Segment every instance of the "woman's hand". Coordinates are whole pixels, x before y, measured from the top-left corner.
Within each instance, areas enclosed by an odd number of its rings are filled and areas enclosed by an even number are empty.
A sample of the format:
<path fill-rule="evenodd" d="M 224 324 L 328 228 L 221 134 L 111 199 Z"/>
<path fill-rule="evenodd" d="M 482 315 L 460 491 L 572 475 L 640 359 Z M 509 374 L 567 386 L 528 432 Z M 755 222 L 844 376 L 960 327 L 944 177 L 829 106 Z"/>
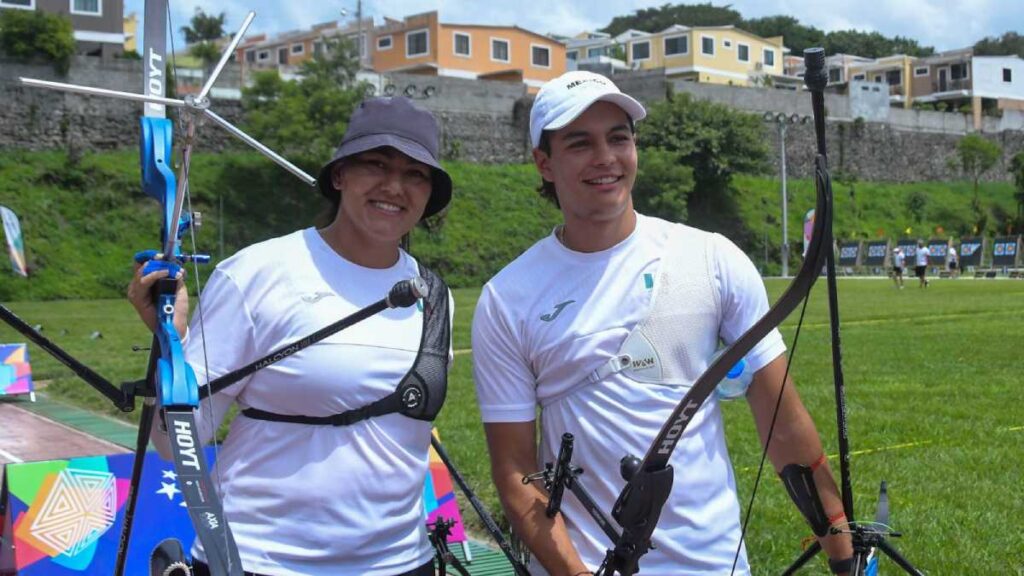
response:
<path fill-rule="evenodd" d="M 156 333 L 158 316 L 152 295 L 153 290 L 159 280 L 168 276 L 168 270 L 159 270 L 143 276 L 143 265 L 136 263 L 133 278 L 127 289 L 127 296 L 129 301 L 133 306 L 142 320 L 152 332 Z M 177 276 L 177 282 L 175 298 L 174 325 L 180 338 L 185 338 L 189 311 L 188 294 L 184 281 L 184 268 L 181 268 Z"/>

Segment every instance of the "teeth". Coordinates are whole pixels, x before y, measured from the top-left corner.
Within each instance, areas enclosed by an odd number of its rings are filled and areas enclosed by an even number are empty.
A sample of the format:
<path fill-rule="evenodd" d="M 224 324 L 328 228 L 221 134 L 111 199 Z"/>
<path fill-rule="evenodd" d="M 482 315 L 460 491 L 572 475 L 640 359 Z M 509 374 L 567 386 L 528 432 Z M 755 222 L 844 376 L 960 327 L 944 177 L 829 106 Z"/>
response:
<path fill-rule="evenodd" d="M 397 212 L 401 211 L 401 207 L 396 205 L 384 202 L 378 201 L 373 201 L 372 204 L 376 207 L 383 210 L 391 212 Z"/>
<path fill-rule="evenodd" d="M 619 178 L 616 176 L 608 176 L 604 177 L 590 180 L 587 181 L 587 183 L 592 184 L 608 184 L 616 182 Z"/>

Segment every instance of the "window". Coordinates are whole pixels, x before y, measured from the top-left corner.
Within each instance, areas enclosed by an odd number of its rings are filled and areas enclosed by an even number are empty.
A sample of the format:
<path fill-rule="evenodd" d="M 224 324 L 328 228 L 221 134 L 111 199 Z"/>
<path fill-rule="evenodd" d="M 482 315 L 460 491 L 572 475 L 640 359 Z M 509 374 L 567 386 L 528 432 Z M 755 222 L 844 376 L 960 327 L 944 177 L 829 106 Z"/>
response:
<path fill-rule="evenodd" d="M 961 80 L 969 78 L 968 68 L 966 63 L 959 63 L 951 65 L 950 70 L 950 75 L 952 80 Z"/>
<path fill-rule="evenodd" d="M 923 77 L 929 75 L 930 70 L 928 66 L 921 67 L 914 67 L 914 77 Z"/>
<path fill-rule="evenodd" d="M 707 55 L 715 55 L 714 41 L 714 37 L 702 36 L 701 41 L 702 46 L 701 49 L 702 54 Z"/>
<path fill-rule="evenodd" d="M 576 61 L 578 58 L 578 51 L 567 51 L 566 56 L 567 60 Z"/>
<path fill-rule="evenodd" d="M 491 38 L 491 60 L 506 63 L 510 62 L 510 43 L 507 39 Z"/>
<path fill-rule="evenodd" d="M 770 68 L 775 66 L 775 49 L 763 49 L 763 56 L 764 66 Z"/>
<path fill-rule="evenodd" d="M 256 58 L 256 52 L 252 50 L 250 50 L 245 52 L 245 62 L 250 63 L 255 62 Z"/>
<path fill-rule="evenodd" d="M 35 7 L 35 0 L 0 0 L 0 7 L 5 7 L 25 9 L 33 10 Z"/>
<path fill-rule="evenodd" d="M 873 78 L 874 82 L 882 82 L 883 76 L 878 74 L 875 74 Z"/>
<path fill-rule="evenodd" d="M 650 41 L 644 41 L 642 42 L 636 42 L 631 44 L 632 60 L 637 61 L 648 60 L 650 57 Z"/>
<path fill-rule="evenodd" d="M 536 45 L 531 45 L 531 64 L 536 67 L 546 68 L 550 68 L 550 48 L 546 46 Z"/>
<path fill-rule="evenodd" d="M 266 61 L 270 59 L 270 52 L 266 50 L 262 50 L 264 51 L 260 51 L 257 55 L 257 60 L 261 62 Z"/>
<path fill-rule="evenodd" d="M 459 56 L 468 57 L 471 55 L 471 38 L 470 34 L 461 32 L 454 32 L 453 35 L 454 46 L 453 50 L 455 55 Z"/>
<path fill-rule="evenodd" d="M 737 55 L 738 61 L 743 62 L 749 62 L 750 58 L 749 53 L 749 45 L 743 44 L 737 44 Z"/>
<path fill-rule="evenodd" d="M 314 56 L 322 56 L 324 52 L 324 46 L 322 41 L 313 41 L 313 52 Z"/>
<path fill-rule="evenodd" d="M 732 49 L 733 45 L 732 40 L 727 39 L 723 39 L 723 47 L 726 49 Z"/>
<path fill-rule="evenodd" d="M 680 55 L 688 53 L 688 36 L 677 36 L 664 39 L 664 52 L 666 56 Z"/>
<path fill-rule="evenodd" d="M 98 16 L 102 16 L 102 7 L 101 0 L 71 0 L 70 10 L 72 14 Z"/>
<path fill-rule="evenodd" d="M 288 64 L 288 48 L 284 47 L 278 48 L 278 64 Z"/>
<path fill-rule="evenodd" d="M 828 71 L 828 81 L 831 83 L 838 83 L 842 81 L 842 69 L 838 68 L 830 68 Z"/>
<path fill-rule="evenodd" d="M 406 57 L 411 57 L 422 56 L 428 54 L 428 30 L 424 29 L 406 33 L 405 39 L 406 41 Z"/>
<path fill-rule="evenodd" d="M 587 58 L 598 58 L 602 56 L 606 55 L 606 50 L 602 46 L 597 48 L 592 48 L 588 49 L 587 54 Z"/>
<path fill-rule="evenodd" d="M 1009 68 L 1002 68 L 1002 76 L 1003 82 L 1012 83 L 1012 70 Z"/>
<path fill-rule="evenodd" d="M 382 51 L 390 50 L 393 45 L 393 40 L 392 36 L 388 35 L 386 36 L 382 36 L 377 38 L 377 50 Z"/>
<path fill-rule="evenodd" d="M 298 43 L 300 44 L 293 44 L 291 47 L 291 53 L 294 54 L 303 54 L 305 50 L 304 44 Z"/>
<path fill-rule="evenodd" d="M 866 79 L 866 78 L 865 74 L 861 73 L 863 74 L 857 74 L 853 75 L 852 79 L 855 80 L 860 80 L 862 81 Z"/>
<path fill-rule="evenodd" d="M 885 77 L 886 83 L 890 85 L 900 85 L 902 81 L 902 77 L 901 70 L 897 69 L 898 70 L 891 70 L 886 72 Z"/>

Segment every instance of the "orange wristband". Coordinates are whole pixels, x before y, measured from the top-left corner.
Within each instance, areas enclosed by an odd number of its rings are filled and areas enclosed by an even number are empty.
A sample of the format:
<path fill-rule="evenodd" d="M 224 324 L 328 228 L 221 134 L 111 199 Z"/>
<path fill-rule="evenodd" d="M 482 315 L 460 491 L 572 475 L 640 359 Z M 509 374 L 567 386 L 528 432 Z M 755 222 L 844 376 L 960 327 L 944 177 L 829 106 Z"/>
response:
<path fill-rule="evenodd" d="M 828 517 L 828 521 L 830 526 L 837 524 L 841 520 L 845 521 L 846 519 L 845 512 L 840 512 Z"/>
<path fill-rule="evenodd" d="M 819 458 L 815 462 L 810 465 L 811 471 L 813 472 L 823 464 L 827 462 L 827 455 L 823 452 Z"/>

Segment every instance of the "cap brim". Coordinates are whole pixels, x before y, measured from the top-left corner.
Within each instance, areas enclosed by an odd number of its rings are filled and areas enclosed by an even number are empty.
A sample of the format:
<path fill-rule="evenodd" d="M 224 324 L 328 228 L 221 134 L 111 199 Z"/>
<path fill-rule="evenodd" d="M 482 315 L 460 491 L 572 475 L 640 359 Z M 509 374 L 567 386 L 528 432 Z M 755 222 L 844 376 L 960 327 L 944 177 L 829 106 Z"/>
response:
<path fill-rule="evenodd" d="M 415 141 L 392 134 L 371 134 L 344 143 L 335 153 L 333 159 L 320 170 L 317 180 L 318 188 L 325 197 L 331 198 L 338 192 L 333 185 L 331 174 L 335 165 L 347 157 L 367 151 L 384 147 L 391 147 L 415 160 L 431 167 L 433 176 L 431 196 L 426 206 L 422 219 L 432 216 L 444 209 L 450 201 L 452 193 L 452 182 L 450 177 L 437 160 L 434 159 L 427 149 Z"/>
<path fill-rule="evenodd" d="M 565 127 L 573 122 L 596 102 L 603 101 L 615 104 L 625 111 L 634 122 L 641 120 L 646 117 L 646 111 L 642 104 L 627 94 L 621 93 L 606 93 L 587 101 L 582 102 L 576 106 L 567 110 L 545 126 L 542 130 L 557 130 Z"/>

